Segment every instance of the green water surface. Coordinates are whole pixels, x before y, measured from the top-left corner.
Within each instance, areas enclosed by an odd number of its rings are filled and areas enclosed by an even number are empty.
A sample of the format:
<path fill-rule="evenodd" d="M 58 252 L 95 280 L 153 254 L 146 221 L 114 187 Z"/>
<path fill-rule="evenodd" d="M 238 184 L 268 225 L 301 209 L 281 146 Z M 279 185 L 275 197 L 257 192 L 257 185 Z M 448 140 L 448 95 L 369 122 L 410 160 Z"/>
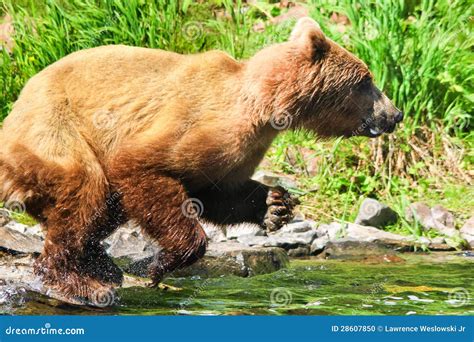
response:
<path fill-rule="evenodd" d="M 22 306 L 14 310 L 13 314 L 97 314 L 120 315 L 405 315 L 409 314 L 428 315 L 436 314 L 451 315 L 474 315 L 474 276 L 473 272 L 474 260 L 472 256 L 445 254 L 427 255 L 402 255 L 402 260 L 394 263 L 382 260 L 376 261 L 352 261 L 311 259 L 307 260 L 293 260 L 288 268 L 274 273 L 246 278 L 227 276 L 212 279 L 188 278 L 168 278 L 165 283 L 182 289 L 178 291 L 135 287 L 118 290 L 119 304 L 111 308 L 89 308 L 57 303 L 44 299 L 27 300 Z"/>

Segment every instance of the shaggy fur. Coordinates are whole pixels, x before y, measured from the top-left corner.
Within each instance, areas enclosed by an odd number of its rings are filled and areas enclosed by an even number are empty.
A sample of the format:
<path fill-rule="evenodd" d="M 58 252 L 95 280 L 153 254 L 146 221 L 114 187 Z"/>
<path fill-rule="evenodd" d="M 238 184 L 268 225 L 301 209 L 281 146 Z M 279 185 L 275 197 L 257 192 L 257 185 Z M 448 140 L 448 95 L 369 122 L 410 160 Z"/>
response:
<path fill-rule="evenodd" d="M 105 46 L 73 53 L 46 68 L 28 82 L 5 122 L 1 134 L 0 166 L 1 198 L 23 200 L 29 213 L 39 220 L 47 231 L 45 248 L 37 263 L 36 272 L 42 276 L 45 283 L 67 296 L 91 298 L 96 291 L 121 283 L 122 273 L 105 254 L 100 242 L 120 224 L 132 218 L 141 225 L 145 233 L 159 244 L 161 251 L 149 270 L 155 285 L 169 272 L 192 263 L 205 253 L 206 237 L 196 217 L 183 216 L 182 203 L 196 196 L 204 205 L 204 217 L 216 222 L 266 222 L 269 229 L 277 229 L 290 217 L 293 204 L 283 189 L 270 189 L 249 179 L 279 130 L 278 125 L 284 122 L 287 129 L 305 127 L 325 136 L 375 135 L 376 130 L 393 129 L 396 110 L 374 85 L 365 64 L 333 42 L 327 39 L 313 20 L 306 18 L 298 22 L 288 42 L 268 47 L 246 62 L 238 62 L 223 52 L 213 51 L 195 55 L 184 55 L 158 50 L 124 46 Z"/>

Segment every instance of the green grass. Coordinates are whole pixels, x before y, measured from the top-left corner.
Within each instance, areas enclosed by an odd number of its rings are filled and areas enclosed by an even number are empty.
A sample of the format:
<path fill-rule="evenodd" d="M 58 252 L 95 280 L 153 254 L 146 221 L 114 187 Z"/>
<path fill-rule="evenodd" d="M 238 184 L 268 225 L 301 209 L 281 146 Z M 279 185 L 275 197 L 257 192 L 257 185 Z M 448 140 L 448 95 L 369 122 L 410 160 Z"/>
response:
<path fill-rule="evenodd" d="M 368 64 L 378 84 L 406 114 L 404 125 L 391 137 L 379 138 L 380 147 L 364 138 L 320 142 L 307 132 L 289 132 L 278 137 L 267 156 L 267 167 L 276 172 L 295 175 L 304 198 L 303 212 L 319 220 L 328 221 L 336 219 L 353 220 L 363 196 L 375 197 L 392 206 L 401 214 L 409 202 L 420 200 L 433 204 L 439 203 L 456 212 L 459 225 L 474 209 L 472 179 L 467 170 L 472 168 L 474 158 L 473 109 L 473 4 L 469 1 L 394 1 L 338 1 L 324 0 L 307 2 L 311 16 L 319 22 L 327 35 L 353 52 Z M 192 53 L 214 49 L 224 50 L 238 59 L 248 58 L 266 45 L 287 40 L 293 21 L 267 26 L 264 32 L 255 32 L 253 26 L 260 22 L 268 22 L 269 17 L 285 12 L 275 4 L 262 1 L 251 5 L 226 0 L 197 3 L 190 1 L 107 0 L 33 1 L 3 0 L 2 12 L 11 14 L 14 18 L 15 46 L 11 53 L 3 50 L 0 57 L 0 118 L 5 118 L 26 81 L 37 72 L 70 52 L 106 44 L 123 44 L 165 49 L 183 53 Z M 286 156 L 302 148 L 317 160 L 317 173 L 309 176 L 305 169 L 308 159 L 297 155 L 296 161 L 290 162 Z M 402 221 L 390 229 L 419 236 L 420 230 Z M 330 19 L 333 12 L 346 16 L 351 24 L 342 28 Z"/>

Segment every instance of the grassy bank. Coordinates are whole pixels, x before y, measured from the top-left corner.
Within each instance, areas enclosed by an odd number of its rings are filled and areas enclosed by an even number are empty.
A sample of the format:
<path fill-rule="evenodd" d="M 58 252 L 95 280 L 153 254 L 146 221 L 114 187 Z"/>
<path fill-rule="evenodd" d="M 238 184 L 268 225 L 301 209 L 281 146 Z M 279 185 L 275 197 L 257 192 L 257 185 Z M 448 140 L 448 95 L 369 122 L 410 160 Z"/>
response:
<path fill-rule="evenodd" d="M 327 35 L 353 52 L 366 62 L 374 73 L 377 83 L 407 115 L 403 126 L 394 134 L 374 140 L 359 138 L 348 140 L 319 141 L 306 132 L 291 132 L 281 135 L 268 153 L 265 168 L 294 177 L 298 183 L 297 193 L 303 196 L 302 210 L 309 216 L 322 221 L 330 221 L 335 219 L 352 220 L 363 197 L 375 197 L 392 206 L 402 214 L 410 202 L 419 200 L 442 204 L 456 213 L 460 224 L 472 213 L 474 206 L 474 191 L 472 186 L 474 153 L 474 141 L 472 113 L 473 101 L 473 5 L 468 1 L 342 1 L 311 1 L 296 5 L 306 7 L 310 15 L 318 21 Z M 14 28 L 14 46 L 11 52 L 3 48 L 0 63 L 1 85 L 0 116 L 5 118 L 27 79 L 52 62 L 73 51 L 105 44 L 123 44 L 165 49 L 185 53 L 192 53 L 213 49 L 223 50 L 240 59 L 248 57 L 266 45 L 286 40 L 294 21 L 279 21 L 281 15 L 294 10 L 261 1 L 251 5 L 226 1 L 210 1 L 199 4 L 191 1 L 132 1 L 52 0 L 44 2 L 3 0 L 3 12 L 12 16 Z M 390 229 L 409 234 L 420 234 L 419 229 L 403 221 Z"/>

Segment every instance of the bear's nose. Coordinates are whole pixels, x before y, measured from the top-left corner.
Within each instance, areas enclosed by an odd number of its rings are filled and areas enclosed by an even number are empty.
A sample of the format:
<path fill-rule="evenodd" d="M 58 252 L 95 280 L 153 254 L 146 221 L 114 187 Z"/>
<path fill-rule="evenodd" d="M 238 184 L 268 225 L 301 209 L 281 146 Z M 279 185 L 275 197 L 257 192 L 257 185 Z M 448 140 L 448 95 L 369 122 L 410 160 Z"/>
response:
<path fill-rule="evenodd" d="M 394 119 L 395 123 L 398 123 L 402 121 L 404 116 L 403 112 L 399 111 L 399 112 L 395 114 Z"/>

